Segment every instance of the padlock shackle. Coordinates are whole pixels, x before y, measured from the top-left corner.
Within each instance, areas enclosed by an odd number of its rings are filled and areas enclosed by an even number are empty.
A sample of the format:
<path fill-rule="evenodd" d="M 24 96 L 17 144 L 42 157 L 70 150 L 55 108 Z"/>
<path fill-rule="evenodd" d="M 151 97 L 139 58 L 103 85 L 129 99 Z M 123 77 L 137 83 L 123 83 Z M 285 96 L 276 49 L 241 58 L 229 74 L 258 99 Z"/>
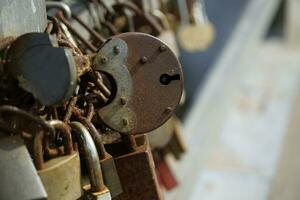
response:
<path fill-rule="evenodd" d="M 93 29 L 89 27 L 86 23 L 77 16 L 73 14 L 72 13 L 72 18 L 73 18 L 83 27 L 94 37 L 101 42 L 102 45 L 106 40 L 106 39 Z"/>
<path fill-rule="evenodd" d="M 78 120 L 79 121 L 87 128 L 95 143 L 100 159 L 101 160 L 106 158 L 107 153 L 104 146 L 101 135 L 100 134 L 93 124 L 86 118 L 82 117 L 79 117 Z"/>
<path fill-rule="evenodd" d="M 138 16 L 140 16 L 144 17 L 149 24 L 155 31 L 159 33 L 162 32 L 162 28 L 156 21 L 151 18 L 152 17 L 146 14 L 148 13 L 145 13 L 137 6 L 133 3 L 129 1 L 117 1 L 116 5 L 117 7 L 126 8 L 130 10 Z"/>
<path fill-rule="evenodd" d="M 48 122 L 49 124 L 50 125 L 54 127 L 55 129 L 60 131 L 62 139 L 63 139 L 64 153 L 66 155 L 71 155 L 73 152 L 73 145 L 71 131 L 69 126 L 63 122 L 59 120 L 52 120 Z"/>
<path fill-rule="evenodd" d="M 100 162 L 96 147 L 92 138 L 89 132 L 82 123 L 74 121 L 69 124 L 76 135 L 77 143 L 78 141 L 79 146 L 81 146 L 83 150 L 84 156 L 88 170 L 89 178 L 91 186 L 91 191 L 93 192 L 97 192 L 104 191 L 106 188 L 104 184 Z"/>
<path fill-rule="evenodd" d="M 161 11 L 159 10 L 153 10 L 151 13 L 151 14 L 159 19 L 160 19 L 161 23 L 164 28 L 164 29 L 169 30 L 171 29 L 171 27 L 168 20 L 166 15 Z"/>
<path fill-rule="evenodd" d="M 37 170 L 42 170 L 44 167 L 43 148 L 43 144 L 44 138 L 45 137 L 44 132 L 40 131 L 36 133 L 33 142 L 33 151 L 34 163 Z"/>
<path fill-rule="evenodd" d="M 118 6 L 123 7 L 121 8 L 126 8 L 130 10 L 136 14 L 137 15 L 143 15 L 143 13 L 141 9 L 133 3 L 131 2 L 125 1 L 127 2 L 123 1 L 119 1 L 115 4 Z"/>
<path fill-rule="evenodd" d="M 42 170 L 44 167 L 44 150 L 45 148 L 45 153 L 49 155 L 50 157 L 54 157 L 59 155 L 59 151 L 55 149 L 50 149 L 49 146 L 49 139 L 47 135 L 42 131 L 40 131 L 36 133 L 36 134 L 33 141 L 33 146 L 34 162 L 37 169 L 38 170 Z M 59 130 L 63 139 L 64 143 L 64 154 L 67 155 L 71 155 L 73 152 L 73 148 L 72 137 L 70 129 L 64 122 L 57 120 L 52 120 L 47 122 L 45 122 L 55 129 Z"/>
<path fill-rule="evenodd" d="M 120 34 L 115 26 L 109 21 L 102 21 L 104 22 L 100 22 L 102 26 L 106 28 L 110 31 L 111 35 L 115 35 Z"/>
<path fill-rule="evenodd" d="M 37 124 L 43 127 L 47 132 L 50 137 L 54 137 L 55 135 L 55 131 L 53 127 L 48 124 L 43 120 L 42 119 L 27 112 L 14 106 L 8 105 L 2 105 L 4 106 L 0 106 L 0 114 L 5 113 L 14 115 L 22 117 L 26 119 L 27 120 L 32 121 Z"/>
<path fill-rule="evenodd" d="M 69 31 L 77 37 L 84 45 L 94 53 L 98 51 L 98 49 L 92 44 L 85 39 L 71 24 L 65 17 L 62 11 L 59 11 L 58 13 L 58 17 L 61 22 L 65 24 L 65 25 L 69 30 Z"/>
<path fill-rule="evenodd" d="M 130 135 L 121 134 L 122 140 L 128 148 L 128 149 L 130 152 L 134 152 L 137 148 L 137 145 L 135 137 L 136 136 Z"/>
<path fill-rule="evenodd" d="M 61 2 L 51 1 L 47 1 L 46 4 L 46 8 L 48 9 L 55 8 L 60 10 L 64 13 L 65 17 L 69 20 L 71 19 L 71 13 L 72 13 L 71 9 L 68 4 Z"/>

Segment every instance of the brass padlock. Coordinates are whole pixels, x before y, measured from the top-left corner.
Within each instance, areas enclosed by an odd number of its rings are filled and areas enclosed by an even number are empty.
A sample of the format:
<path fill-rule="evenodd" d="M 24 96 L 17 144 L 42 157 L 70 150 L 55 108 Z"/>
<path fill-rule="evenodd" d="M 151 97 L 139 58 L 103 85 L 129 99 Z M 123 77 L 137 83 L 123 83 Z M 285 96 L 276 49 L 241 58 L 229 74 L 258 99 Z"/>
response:
<path fill-rule="evenodd" d="M 160 189 L 155 171 L 154 163 L 150 147 L 149 146 L 148 141 L 145 135 L 136 136 L 128 136 L 122 136 L 122 142 L 113 144 L 110 145 L 108 149 L 113 154 L 118 172 L 122 185 L 123 189 L 123 193 L 114 198 L 114 200 L 141 200 L 139 199 L 148 200 L 159 200 L 163 199 L 162 192 Z"/>
<path fill-rule="evenodd" d="M 79 122 L 74 121 L 69 124 L 76 135 L 76 137 L 79 147 L 83 150 L 83 155 L 82 159 L 85 161 L 88 173 L 89 179 L 89 184 L 83 184 L 84 195 L 80 199 L 99 200 L 111 200 L 110 192 L 104 184 L 103 180 L 101 167 L 96 147 L 92 138 L 89 132 L 84 125 Z"/>
<path fill-rule="evenodd" d="M 186 2 L 187 1 L 177 0 L 179 12 L 180 13 L 181 23 L 177 31 L 177 35 L 178 41 L 182 48 L 189 52 L 204 51 L 208 49 L 214 40 L 215 36 L 215 30 L 213 24 L 209 20 L 206 13 L 204 2 L 203 0 L 194 1 L 193 7 L 190 14 L 192 19 L 193 24 L 189 23 L 190 19 L 188 8 Z"/>
<path fill-rule="evenodd" d="M 43 133 L 44 132 L 38 132 L 34 139 L 34 161 L 40 177 L 43 183 L 48 194 L 48 199 L 51 200 L 71 200 L 76 199 L 80 197 L 82 193 L 81 186 L 81 173 L 79 153 L 73 151 L 72 137 L 71 134 L 70 129 L 66 124 L 58 120 L 54 120 L 49 122 L 50 125 L 59 130 L 64 143 L 64 149 L 65 155 L 54 158 L 44 162 L 43 147 L 44 140 L 47 139 Z"/>
<path fill-rule="evenodd" d="M 104 183 L 108 188 L 110 192 L 112 197 L 114 197 L 122 193 L 123 192 L 121 183 L 118 174 L 114 161 L 113 157 L 111 155 L 107 153 L 105 148 L 100 134 L 95 127 L 87 118 L 79 117 L 78 120 L 87 128 L 93 139 L 95 143 L 99 157 L 101 165 L 103 175 Z"/>

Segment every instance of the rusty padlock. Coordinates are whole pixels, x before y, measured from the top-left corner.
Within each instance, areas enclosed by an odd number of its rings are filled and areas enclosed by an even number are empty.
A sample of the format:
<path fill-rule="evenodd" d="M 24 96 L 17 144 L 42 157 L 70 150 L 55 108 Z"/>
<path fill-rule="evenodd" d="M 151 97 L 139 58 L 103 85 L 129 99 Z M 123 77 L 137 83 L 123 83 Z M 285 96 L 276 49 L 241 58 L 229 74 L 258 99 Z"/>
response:
<path fill-rule="evenodd" d="M 113 157 L 109 154 L 107 153 L 105 148 L 100 134 L 95 127 L 88 119 L 81 117 L 77 119 L 87 128 L 93 139 L 95 143 L 99 157 L 103 175 L 104 183 L 108 188 L 110 192 L 112 197 L 114 197 L 122 193 L 123 192 L 122 187 L 116 167 L 114 161 Z"/>
<path fill-rule="evenodd" d="M 8 52 L 8 61 L 5 66 L 7 71 L 16 79 L 18 80 L 20 87 L 29 92 L 43 104 L 49 106 L 64 103 L 70 98 L 75 90 L 77 80 L 76 71 L 76 65 L 74 59 L 70 50 L 65 48 L 58 47 L 58 40 L 54 37 L 46 33 L 27 33 L 17 38 L 12 44 Z"/>
<path fill-rule="evenodd" d="M 79 199 L 102 200 L 111 200 L 110 192 L 104 184 L 100 162 L 96 147 L 92 138 L 89 132 L 84 125 L 79 122 L 74 121 L 69 124 L 76 135 L 76 138 L 79 146 L 83 151 L 83 158 L 86 164 L 87 169 L 89 178 L 89 184 L 83 184 L 84 195 Z"/>
<path fill-rule="evenodd" d="M 123 189 L 123 193 L 114 198 L 114 200 L 141 200 L 139 199 L 148 200 L 159 200 L 163 199 L 162 191 L 160 190 L 157 178 L 155 171 L 154 163 L 150 147 L 147 139 L 145 135 L 134 136 L 130 135 L 124 135 L 121 142 L 108 145 L 108 150 L 114 157 L 119 176 L 122 184 Z"/>
<path fill-rule="evenodd" d="M 71 200 L 76 199 L 80 197 L 82 193 L 81 186 L 81 173 L 79 153 L 73 151 L 72 137 L 71 134 L 70 129 L 66 124 L 62 122 L 57 120 L 53 120 L 48 123 L 57 130 L 59 130 L 63 139 L 64 145 L 64 149 L 65 155 L 53 158 L 45 162 L 43 152 L 43 145 L 45 138 L 44 132 L 38 132 L 34 138 L 34 161 L 40 177 L 43 183 L 48 194 L 48 199 L 59 200 Z"/>
<path fill-rule="evenodd" d="M 108 75 L 115 90 L 115 94 L 106 106 L 98 110 L 98 114 L 104 123 L 111 128 L 121 133 L 140 134 L 151 131 L 160 126 L 170 118 L 174 112 L 180 100 L 183 88 L 183 73 L 179 62 L 176 56 L 169 47 L 160 40 L 152 36 L 141 33 L 125 33 L 113 37 L 104 44 L 95 57 L 93 64 L 93 69 Z"/>
<path fill-rule="evenodd" d="M 158 176 L 160 184 L 167 190 L 169 191 L 175 188 L 178 184 L 175 174 L 172 171 L 166 159 L 166 155 L 164 153 L 157 151 L 153 153 L 155 164 L 157 176 Z"/>

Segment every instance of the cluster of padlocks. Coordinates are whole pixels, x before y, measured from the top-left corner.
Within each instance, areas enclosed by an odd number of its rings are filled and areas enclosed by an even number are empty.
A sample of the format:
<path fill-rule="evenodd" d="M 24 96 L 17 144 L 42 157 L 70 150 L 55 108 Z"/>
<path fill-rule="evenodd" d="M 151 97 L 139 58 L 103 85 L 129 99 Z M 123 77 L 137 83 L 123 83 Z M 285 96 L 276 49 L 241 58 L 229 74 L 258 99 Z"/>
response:
<path fill-rule="evenodd" d="M 162 187 L 170 191 L 176 186 L 177 182 L 169 167 L 165 157 L 170 153 L 178 160 L 185 151 L 185 146 L 182 140 L 180 122 L 173 114 L 183 95 L 183 74 L 178 58 L 179 53 L 174 30 L 178 30 L 178 39 L 183 48 L 191 51 L 204 50 L 213 39 L 213 29 L 205 17 L 195 17 L 199 10 L 193 8 L 198 1 L 188 4 L 184 1 L 155 1 L 87 0 L 73 3 L 82 5 L 81 11 L 75 12 L 70 3 L 59 1 L 46 1 L 47 11 L 47 26 L 43 32 L 26 33 L 17 37 L 7 37 L 0 40 L 0 151 L 0 166 L 2 182 L 13 184 L 1 184 L 0 199 L 76 199 L 155 200 L 163 199 Z"/>

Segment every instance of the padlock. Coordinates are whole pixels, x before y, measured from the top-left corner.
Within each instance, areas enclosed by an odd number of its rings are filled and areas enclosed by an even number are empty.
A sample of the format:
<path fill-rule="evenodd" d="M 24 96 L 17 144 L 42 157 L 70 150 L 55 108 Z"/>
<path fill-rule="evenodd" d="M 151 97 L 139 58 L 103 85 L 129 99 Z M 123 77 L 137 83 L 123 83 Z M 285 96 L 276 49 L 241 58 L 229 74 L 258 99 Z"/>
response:
<path fill-rule="evenodd" d="M 165 147 L 169 142 L 174 132 L 174 117 L 171 117 L 170 119 L 161 126 L 158 128 L 148 133 L 147 134 L 147 138 L 148 136 L 150 146 L 152 150 L 157 149 L 161 149 Z"/>
<path fill-rule="evenodd" d="M 174 117 L 173 122 L 174 130 L 172 136 L 169 141 L 167 145 L 164 147 L 164 151 L 167 152 L 171 153 L 174 157 L 175 159 L 180 160 L 182 156 L 187 150 L 186 142 L 185 141 L 183 137 L 182 126 L 180 121 L 178 118 Z"/>
<path fill-rule="evenodd" d="M 193 22 L 191 25 L 189 22 L 188 9 L 185 1 L 177 0 L 178 4 L 179 14 L 180 12 L 181 23 L 179 26 L 177 33 L 178 41 L 182 48 L 189 52 L 193 52 L 202 51 L 206 50 L 211 44 L 215 37 L 215 32 L 213 24 L 209 21 L 206 12 L 204 2 L 203 0 L 196 0 L 194 3 L 193 8 L 191 12 Z"/>
<path fill-rule="evenodd" d="M 175 188 L 178 184 L 177 180 L 168 163 L 165 156 L 166 156 L 165 154 L 159 151 L 153 152 L 155 164 L 157 176 L 159 177 L 159 181 L 162 186 L 167 190 L 169 191 Z"/>
<path fill-rule="evenodd" d="M 66 155 L 57 157 L 44 162 L 43 153 L 43 145 L 45 138 L 43 132 L 38 132 L 34 139 L 34 161 L 40 177 L 47 191 L 49 200 L 59 200 L 57 199 L 66 200 L 71 200 L 79 198 L 82 194 L 81 183 L 81 173 L 79 153 L 73 151 L 72 137 L 71 135 L 70 128 L 66 124 L 58 120 L 54 120 L 49 122 L 50 125 L 59 130 L 64 143 L 64 151 Z"/>
<path fill-rule="evenodd" d="M 114 161 L 113 157 L 109 154 L 107 153 L 105 148 L 100 134 L 92 123 L 88 120 L 85 118 L 81 117 L 77 119 L 87 128 L 93 139 L 95 143 L 99 157 L 101 165 L 103 175 L 104 183 L 108 188 L 110 192 L 112 197 L 114 197 L 122 193 L 123 192 L 119 177 Z"/>
<path fill-rule="evenodd" d="M 103 45 L 93 60 L 93 69 L 108 75 L 115 90 L 115 94 L 111 99 L 110 103 L 99 109 L 97 113 L 100 118 L 108 127 L 121 133 L 140 134 L 151 131 L 160 126 L 170 118 L 174 112 L 180 100 L 183 88 L 183 76 L 180 64 L 177 58 L 171 50 L 160 40 L 152 36 L 141 33 L 124 33 L 113 37 Z"/>
<path fill-rule="evenodd" d="M 47 199 L 47 194 L 43 185 L 32 162 L 30 155 L 23 141 L 19 135 L 13 136 L 8 136 L 5 134 L 0 133 L 0 186 L 0 199 L 10 200 L 14 200 L 18 199 L 21 200 L 38 199 L 42 200 Z"/>
<path fill-rule="evenodd" d="M 79 122 L 74 121 L 70 123 L 70 125 L 74 133 L 76 134 L 76 137 L 79 147 L 82 148 L 83 154 L 83 158 L 86 164 L 87 169 L 88 173 L 89 179 L 90 184 L 84 184 L 83 189 L 85 193 L 84 194 L 81 198 L 82 199 L 99 200 L 111 200 L 111 196 L 109 191 L 105 185 L 104 184 L 99 158 L 96 147 L 92 138 L 89 132 L 85 127 L 84 125 Z"/>
<path fill-rule="evenodd" d="M 127 9 L 134 13 L 133 17 L 134 25 L 134 30 L 138 32 L 141 32 L 149 34 L 156 36 L 162 31 L 162 27 L 160 25 L 149 13 L 145 12 L 144 12 L 137 6 L 133 3 L 129 1 L 119 1 L 112 7 L 117 11 L 119 11 L 123 16 L 124 9 Z"/>
<path fill-rule="evenodd" d="M 43 104 L 48 106 L 50 105 L 54 105 L 66 102 L 73 94 L 77 82 L 76 67 L 74 59 L 70 50 L 58 47 L 57 39 L 52 36 L 45 33 L 27 33 L 17 38 L 12 44 L 8 52 L 7 60 L 8 61 L 5 66 L 10 74 L 19 81 L 19 86 L 29 92 Z"/>
<path fill-rule="evenodd" d="M 52 16 L 51 17 L 55 15 L 56 14 L 52 14 L 52 12 L 55 13 L 57 12 L 57 9 L 62 11 L 66 17 L 66 18 L 70 20 L 71 18 L 71 9 L 69 5 L 63 2 L 47 1 L 46 3 L 47 15 L 48 17 Z M 77 47 L 77 43 L 76 43 L 74 38 L 72 36 L 68 30 L 68 28 L 62 23 L 60 23 L 59 26 L 61 27 L 62 31 L 65 35 L 68 40 L 76 47 Z"/>
<path fill-rule="evenodd" d="M 160 19 L 162 24 L 164 28 L 162 32 L 158 35 L 159 40 L 160 39 L 167 44 L 177 57 L 179 57 L 179 49 L 177 45 L 176 38 L 174 31 L 172 30 L 171 29 L 169 22 L 166 15 L 159 10 L 153 10 L 152 12 L 154 16 L 155 16 Z"/>
<path fill-rule="evenodd" d="M 114 200 L 141 200 L 139 199 L 148 200 L 159 200 L 163 199 L 163 195 L 160 189 L 155 171 L 154 163 L 150 147 L 147 140 L 146 135 L 133 136 L 131 135 L 123 135 L 121 142 L 108 145 L 108 151 L 113 155 L 123 189 L 123 193 L 114 198 Z"/>
<path fill-rule="evenodd" d="M 162 27 L 162 29 L 158 36 L 157 37 L 167 44 L 170 48 L 175 54 L 175 55 L 179 57 L 179 49 L 177 45 L 176 38 L 174 31 L 172 30 L 167 17 L 163 12 L 159 10 L 158 3 L 158 2 L 153 0 L 151 1 L 141 1 L 144 8 L 144 12 L 146 12 L 153 16 L 158 20 Z"/>

